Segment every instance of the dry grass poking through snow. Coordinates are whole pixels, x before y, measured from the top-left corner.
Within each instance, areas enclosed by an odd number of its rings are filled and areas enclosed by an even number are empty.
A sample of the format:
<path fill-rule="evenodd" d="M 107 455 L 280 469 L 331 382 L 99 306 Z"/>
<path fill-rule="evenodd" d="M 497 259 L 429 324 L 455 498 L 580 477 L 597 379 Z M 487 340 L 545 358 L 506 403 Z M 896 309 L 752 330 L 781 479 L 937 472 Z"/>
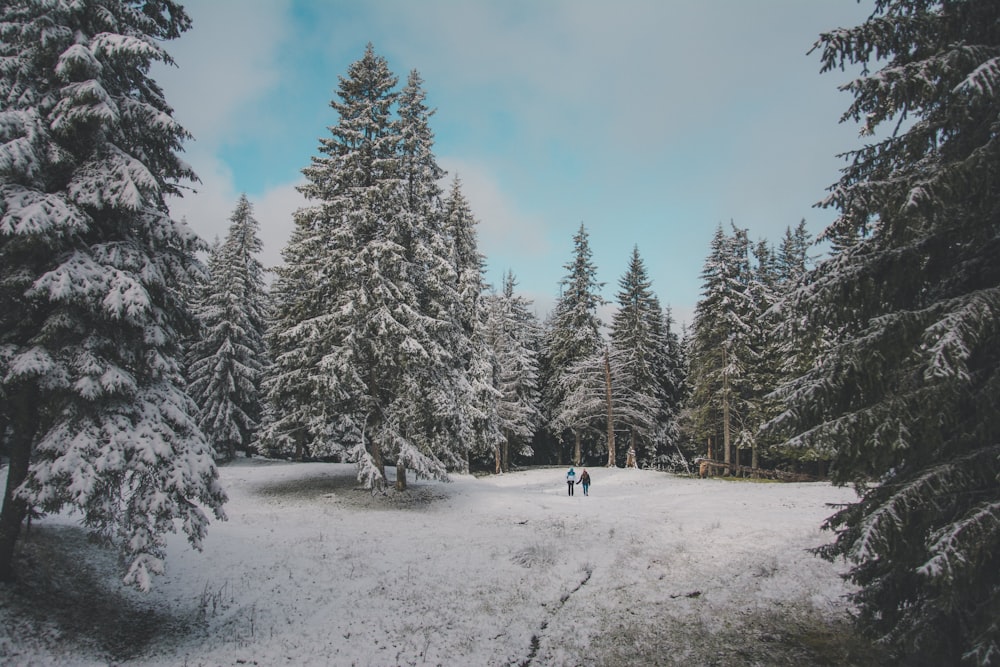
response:
<path fill-rule="evenodd" d="M 594 469 L 591 497 L 567 497 L 561 469 L 540 469 L 481 479 L 458 475 L 451 484 L 415 480 L 407 493 L 376 495 L 358 488 L 351 466 L 247 461 L 221 469 L 230 496 L 229 521 L 211 527 L 204 554 L 190 551 L 180 538 L 170 541 L 167 573 L 146 596 L 120 587 L 112 554 L 88 542 L 71 517 L 51 517 L 36 525 L 18 553 L 22 580 L 0 589 L 0 663 L 24 665 L 520 665 L 885 665 L 885 659 L 849 628 L 840 569 L 805 551 L 831 538 L 817 529 L 830 510 L 826 503 L 848 501 L 852 492 L 822 484 L 738 484 L 676 477 L 656 472 Z"/>

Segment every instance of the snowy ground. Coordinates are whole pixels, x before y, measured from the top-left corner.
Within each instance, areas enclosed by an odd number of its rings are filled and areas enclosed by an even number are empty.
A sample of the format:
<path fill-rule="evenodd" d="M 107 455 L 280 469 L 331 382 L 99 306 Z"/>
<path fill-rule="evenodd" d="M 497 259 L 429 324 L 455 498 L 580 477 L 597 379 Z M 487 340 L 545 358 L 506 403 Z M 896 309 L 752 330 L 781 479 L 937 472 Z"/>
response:
<path fill-rule="evenodd" d="M 165 574 L 146 595 L 121 587 L 112 554 L 88 541 L 71 517 L 53 517 L 34 524 L 20 551 L 20 581 L 0 589 L 0 663 L 20 665 L 624 665 L 875 665 L 879 657 L 850 631 L 838 567 L 805 551 L 832 538 L 818 529 L 833 504 L 853 499 L 853 492 L 823 484 L 781 484 L 692 479 L 648 471 L 592 469 L 592 495 L 567 497 L 561 469 L 539 469 L 492 477 L 455 476 L 450 484 L 412 480 L 408 493 L 374 497 L 357 487 L 353 466 L 246 461 L 220 470 L 229 495 L 228 522 L 212 525 L 203 553 L 193 552 L 182 538 L 172 541 Z"/>

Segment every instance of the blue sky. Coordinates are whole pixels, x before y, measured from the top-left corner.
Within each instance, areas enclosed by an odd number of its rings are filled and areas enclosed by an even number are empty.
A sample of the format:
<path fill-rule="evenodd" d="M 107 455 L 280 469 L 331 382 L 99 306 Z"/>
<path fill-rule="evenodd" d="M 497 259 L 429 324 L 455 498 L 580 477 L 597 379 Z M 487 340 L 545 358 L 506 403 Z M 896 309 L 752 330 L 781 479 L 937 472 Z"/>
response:
<path fill-rule="evenodd" d="M 294 188 L 336 115 L 329 106 L 341 77 L 370 41 L 404 83 L 411 68 L 421 72 L 430 105 L 438 159 L 451 176 L 458 174 L 479 222 L 480 247 L 488 262 L 487 280 L 497 285 L 509 268 L 541 316 L 550 308 L 573 252 L 572 238 L 582 222 L 587 229 L 606 299 L 613 300 L 633 247 L 637 244 L 661 302 L 672 307 L 676 320 L 688 323 L 701 288 L 699 276 L 715 226 L 732 222 L 774 242 L 803 217 L 814 234 L 824 229 L 834 214 L 812 207 L 836 180 L 843 161 L 835 155 L 860 145 L 854 123 L 838 124 L 851 98 L 836 88 L 851 77 L 839 71 L 821 75 L 818 54 L 806 55 L 821 32 L 862 22 L 872 2 L 847 0 L 481 0 L 194 0 L 184 3 L 195 24 L 191 31 L 166 46 L 178 66 L 153 70 L 179 120 L 194 136 L 184 155 L 203 182 L 171 208 L 206 239 L 224 235 L 240 192 L 248 194 L 261 224 L 265 265 L 277 264 L 291 228 L 291 212 L 306 203 Z"/>

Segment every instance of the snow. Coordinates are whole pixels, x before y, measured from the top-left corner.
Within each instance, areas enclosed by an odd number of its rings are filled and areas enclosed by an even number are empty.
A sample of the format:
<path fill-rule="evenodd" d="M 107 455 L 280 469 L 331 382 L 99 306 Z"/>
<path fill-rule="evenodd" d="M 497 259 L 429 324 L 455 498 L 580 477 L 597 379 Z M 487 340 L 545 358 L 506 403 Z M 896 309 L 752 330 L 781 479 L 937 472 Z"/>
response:
<path fill-rule="evenodd" d="M 833 538 L 819 528 L 834 504 L 855 500 L 853 491 L 822 483 L 784 484 L 681 477 L 653 471 L 593 468 L 590 496 L 567 496 L 564 468 L 542 468 L 486 477 L 454 475 L 450 483 L 410 479 L 410 491 L 377 496 L 360 489 L 352 465 L 242 460 L 219 469 L 229 497 L 227 522 L 212 524 L 202 552 L 191 550 L 180 535 L 167 536 L 166 574 L 154 578 L 146 595 L 121 586 L 113 555 L 86 541 L 73 516 L 61 515 L 36 521 L 21 548 L 19 584 L 0 588 L 0 663 L 50 665 L 381 665 L 787 664 L 774 657 L 791 653 L 787 665 L 808 657 L 802 636 L 845 628 L 848 585 L 841 580 L 842 564 L 830 564 L 806 551 Z M 86 604 L 85 622 L 63 610 Z"/>

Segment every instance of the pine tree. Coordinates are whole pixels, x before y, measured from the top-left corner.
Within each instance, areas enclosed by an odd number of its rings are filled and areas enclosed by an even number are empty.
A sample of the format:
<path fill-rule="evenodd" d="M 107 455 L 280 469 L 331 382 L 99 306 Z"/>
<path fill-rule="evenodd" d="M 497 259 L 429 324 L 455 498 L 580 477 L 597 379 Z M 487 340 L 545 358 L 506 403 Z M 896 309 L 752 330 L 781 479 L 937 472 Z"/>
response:
<path fill-rule="evenodd" d="M 504 276 L 503 292 L 488 296 L 486 339 L 496 360 L 499 397 L 497 409 L 503 439 L 498 458 L 500 471 L 507 472 L 510 468 L 512 444 L 516 446 L 516 453 L 521 456 L 532 456 L 531 439 L 543 420 L 540 408 L 538 351 L 540 328 L 535 317 L 529 310 L 530 301 L 515 293 L 516 281 L 511 271 Z"/>
<path fill-rule="evenodd" d="M 395 92 L 396 78 L 370 44 L 361 59 L 350 66 L 331 105 L 340 118 L 304 172 L 307 182 L 300 190 L 316 204 L 296 211 L 294 232 L 285 253 L 287 267 L 279 272 L 275 292 L 288 297 L 278 309 L 271 335 L 275 361 L 268 380 L 269 422 L 263 436 L 276 448 L 295 443 L 299 451 L 349 458 L 359 463 L 359 478 L 372 488 L 384 488 L 387 461 L 397 464 L 397 486 L 404 489 L 407 468 L 423 476 L 445 477 L 447 467 L 461 465 L 461 442 L 447 426 L 450 412 L 462 395 L 460 345 L 453 313 L 458 296 L 449 238 L 440 211 L 438 179 L 442 174 L 433 157 L 431 133 L 419 75 L 413 71 L 402 94 Z M 399 119 L 391 116 L 398 103 Z"/>
<path fill-rule="evenodd" d="M 252 206 L 244 194 L 240 198 L 230 219 L 231 223 L 225 243 L 212 252 L 209 263 L 209 276 L 195 309 L 201 330 L 188 347 L 189 392 L 200 408 L 199 425 L 214 446 L 217 459 L 232 460 L 237 451 L 247 453 L 261 416 L 260 380 L 265 361 L 264 329 L 266 318 L 266 291 L 263 265 L 255 255 L 263 249 L 258 233 L 259 225 L 253 216 Z"/>
<path fill-rule="evenodd" d="M 185 224 L 171 220 L 164 197 L 179 194 L 181 182 L 195 177 L 177 155 L 187 134 L 175 121 L 158 85 L 147 75 L 152 61 L 171 62 L 159 43 L 177 37 L 191 25 L 181 7 L 167 0 L 134 3 L 106 0 L 99 2 L 50 3 L 15 1 L 0 5 L 0 221 L 0 395 L 5 423 L 1 442 L 10 459 L 0 527 L 0 578 L 11 579 L 14 547 L 28 507 L 51 513 L 67 507 L 79 510 L 85 525 L 121 548 L 127 568 L 125 582 L 148 590 L 152 574 L 162 572 L 166 533 L 182 527 L 192 545 L 199 549 L 209 522 L 203 507 L 222 519 L 224 498 L 210 448 L 194 419 L 197 409 L 182 387 L 179 340 L 192 321 L 182 294 L 200 268 L 194 253 L 204 245 Z"/>
<path fill-rule="evenodd" d="M 659 370 L 657 378 L 664 414 L 660 421 L 654 463 L 659 468 L 688 470 L 687 462 L 681 447 L 683 440 L 680 426 L 682 411 L 688 393 L 687 376 L 687 360 L 684 352 L 685 346 L 681 338 L 674 330 L 675 322 L 668 306 L 664 311 L 661 327 L 661 333 L 657 335 L 664 343 L 658 363 Z"/>
<path fill-rule="evenodd" d="M 587 232 L 582 224 L 574 238 L 574 259 L 564 266 L 568 273 L 561 283 L 562 291 L 556 303 L 546 334 L 547 375 L 543 384 L 545 391 L 543 399 L 547 419 L 553 423 L 555 434 L 561 438 L 566 430 L 571 431 L 574 441 L 573 463 L 580 464 L 582 431 L 578 428 L 563 429 L 559 426 L 564 420 L 556 421 L 557 416 L 571 408 L 572 376 L 567 377 L 578 362 L 594 356 L 603 349 L 603 340 L 600 332 L 601 324 L 596 308 L 605 303 L 599 292 L 603 285 L 596 280 L 596 268 L 593 263 Z M 613 442 L 608 442 L 611 451 L 610 460 L 614 459 Z"/>
<path fill-rule="evenodd" d="M 717 229 L 702 273 L 703 283 L 702 299 L 696 305 L 689 352 L 693 438 L 697 441 L 714 443 L 713 453 L 722 452 L 724 462 L 732 467 L 738 463 L 738 444 L 745 441 L 751 432 L 748 420 L 750 408 L 746 400 L 748 392 L 747 367 L 751 362 L 751 336 L 753 329 L 753 305 L 750 292 L 751 272 L 747 231 L 732 225 L 733 236 L 726 236 L 721 225 Z"/>
<path fill-rule="evenodd" d="M 640 464 L 647 466 L 653 463 L 663 434 L 670 428 L 668 422 L 674 418 L 667 382 L 669 373 L 667 356 L 669 343 L 665 336 L 664 315 L 659 302 L 652 290 L 647 271 L 636 246 L 633 250 L 628 269 L 619 281 L 618 308 L 613 318 L 610 336 L 611 344 L 617 354 L 626 360 L 633 384 L 629 389 L 631 394 L 647 397 L 653 406 L 651 414 L 641 420 L 648 428 L 639 428 L 639 423 L 630 424 L 630 444 Z"/>
<path fill-rule="evenodd" d="M 402 214 L 401 238 L 413 272 L 400 278 L 413 284 L 415 319 L 411 332 L 428 353 L 421 356 L 419 366 L 411 369 L 414 389 L 408 399 L 414 408 L 413 423 L 420 427 L 411 429 L 408 445 L 401 448 L 397 457 L 397 490 L 405 489 L 405 468 L 411 461 L 422 475 L 440 474 L 437 462 L 450 469 L 465 469 L 470 427 L 469 405 L 471 392 L 467 378 L 474 352 L 472 332 L 479 317 L 478 301 L 482 288 L 482 269 L 484 262 L 476 246 L 475 220 L 462 195 L 456 178 L 449 199 L 442 205 L 439 182 L 445 173 L 437 163 L 433 150 L 434 136 L 429 123 L 434 111 L 426 106 L 422 77 L 413 69 L 400 96 L 398 124 L 405 204 Z"/>
<path fill-rule="evenodd" d="M 832 473 L 837 483 L 855 483 L 863 496 L 828 520 L 838 538 L 821 553 L 851 561 L 861 625 L 899 651 L 901 660 L 913 664 L 997 664 L 1000 660 L 1000 413 L 1000 219 L 1000 144 L 997 121 L 1000 116 L 1000 5 L 992 0 L 944 1 L 880 0 L 870 18 L 860 26 L 823 34 L 817 44 L 825 70 L 859 62 L 863 73 L 844 87 L 855 99 L 843 118 L 861 122 L 868 137 L 891 123 L 885 136 L 848 155 L 848 164 L 826 203 L 840 212 L 824 236 L 835 244 L 833 256 L 818 266 L 809 284 L 795 294 L 797 312 L 811 314 L 792 323 L 813 333 L 821 322 L 830 329 L 830 346 L 808 372 L 782 390 L 790 408 L 772 424 L 791 433 L 790 444 L 820 447 L 833 453 Z"/>
<path fill-rule="evenodd" d="M 475 229 L 477 222 L 461 189 L 461 181 L 456 176 L 444 205 L 444 219 L 451 246 L 451 264 L 453 269 L 455 297 L 451 311 L 453 321 L 454 343 L 449 346 L 459 364 L 460 384 L 448 413 L 457 419 L 457 441 L 465 444 L 471 454 L 491 454 L 502 469 L 503 426 L 500 411 L 501 392 L 500 387 L 501 361 L 496 350 L 489 345 L 489 315 L 483 304 L 485 257 L 479 252 Z"/>

